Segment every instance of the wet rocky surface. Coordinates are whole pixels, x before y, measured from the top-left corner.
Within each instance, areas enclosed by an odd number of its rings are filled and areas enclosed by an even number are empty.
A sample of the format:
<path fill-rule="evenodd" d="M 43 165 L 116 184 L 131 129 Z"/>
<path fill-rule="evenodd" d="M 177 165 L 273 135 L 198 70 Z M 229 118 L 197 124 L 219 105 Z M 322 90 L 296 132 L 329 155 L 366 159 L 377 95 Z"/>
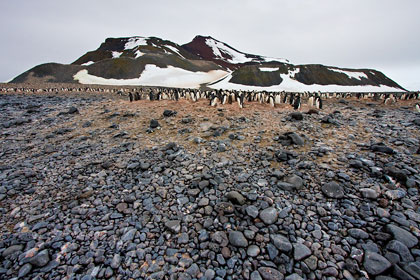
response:
<path fill-rule="evenodd" d="M 189 101 L 129 102 L 115 95 L 91 94 L 1 94 L 0 102 L 0 279 L 317 279 L 420 279 L 419 143 L 419 115 L 414 112 L 412 104 L 402 101 L 390 107 L 368 100 L 326 100 L 324 110 L 308 115 L 304 107 L 299 116 L 288 106 L 273 108 L 263 104 L 249 104 L 241 111 L 233 105 L 209 107 L 205 100 L 194 103 Z"/>

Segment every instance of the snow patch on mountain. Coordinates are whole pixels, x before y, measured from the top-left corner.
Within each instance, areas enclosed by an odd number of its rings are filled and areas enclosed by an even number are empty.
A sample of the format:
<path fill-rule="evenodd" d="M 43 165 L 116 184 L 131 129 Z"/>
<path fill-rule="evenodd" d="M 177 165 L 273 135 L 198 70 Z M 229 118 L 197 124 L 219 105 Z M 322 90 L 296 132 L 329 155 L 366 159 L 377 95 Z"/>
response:
<path fill-rule="evenodd" d="M 262 58 L 264 62 L 274 62 L 272 61 L 276 62 L 285 63 L 289 63 L 291 62 L 287 59 L 283 58 L 275 58 L 271 57 L 261 56 L 261 58 Z"/>
<path fill-rule="evenodd" d="M 279 67 L 274 68 L 268 67 L 259 67 L 259 70 L 265 72 L 271 72 L 278 71 L 279 69 Z"/>
<path fill-rule="evenodd" d="M 157 67 L 156 65 L 147 64 L 144 71 L 142 73 L 139 78 L 127 79 L 108 79 L 92 75 L 88 73 L 88 69 L 81 70 L 74 75 L 73 78 L 83 84 L 117 85 L 131 85 L 154 86 L 189 88 L 197 88 L 202 84 L 211 82 L 219 79 L 227 74 L 228 72 L 221 70 L 214 70 L 207 72 L 194 72 L 171 66 L 164 68 Z"/>
<path fill-rule="evenodd" d="M 139 50 L 138 50 L 133 54 L 135 54 L 135 58 L 138 58 L 144 55 L 144 53 L 143 53 Z"/>
<path fill-rule="evenodd" d="M 175 53 L 176 54 L 180 56 L 181 57 L 183 57 L 178 49 L 170 45 L 167 45 L 163 46 L 169 49 Z"/>
<path fill-rule="evenodd" d="M 126 44 L 125 43 L 124 49 L 127 50 L 133 49 L 139 46 L 144 46 L 148 45 L 147 43 L 147 39 L 149 38 L 143 37 L 134 37 L 130 38 Z"/>
<path fill-rule="evenodd" d="M 340 73 L 346 74 L 348 77 L 360 80 L 361 78 L 365 78 L 368 79 L 368 77 L 365 73 L 361 72 L 353 72 L 341 70 L 340 69 L 328 68 L 328 70 Z"/>
<path fill-rule="evenodd" d="M 299 70 L 301 69 L 297 68 L 293 70 L 289 70 L 287 76 L 293 79 L 295 79 L 295 75 L 299 73 L 301 71 Z"/>
<path fill-rule="evenodd" d="M 230 48 L 223 43 L 217 41 L 213 39 L 206 39 L 205 43 L 211 48 L 215 56 L 223 60 L 225 60 L 225 59 L 229 62 L 234 64 L 239 63 L 243 63 L 247 62 L 252 61 L 252 58 L 247 58 L 245 54 L 234 50 L 234 49 Z M 231 59 L 227 59 L 223 56 L 221 52 L 231 57 Z"/>
<path fill-rule="evenodd" d="M 94 63 L 93 61 L 89 61 L 87 62 L 80 65 L 82 66 L 88 66 Z"/>
<path fill-rule="evenodd" d="M 119 58 L 122 54 L 122 52 L 113 51 L 112 53 L 112 57 L 115 58 Z"/>

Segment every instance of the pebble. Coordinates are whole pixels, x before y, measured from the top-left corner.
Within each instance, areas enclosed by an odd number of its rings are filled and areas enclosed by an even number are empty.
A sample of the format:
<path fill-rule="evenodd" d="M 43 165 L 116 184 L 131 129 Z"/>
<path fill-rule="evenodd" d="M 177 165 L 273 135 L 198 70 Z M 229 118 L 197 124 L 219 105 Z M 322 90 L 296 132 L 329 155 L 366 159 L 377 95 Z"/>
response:
<path fill-rule="evenodd" d="M 131 229 L 125 233 L 121 238 L 121 240 L 125 242 L 130 241 L 132 241 L 134 238 L 137 232 L 137 229 Z"/>
<path fill-rule="evenodd" d="M 360 229 L 354 228 L 348 230 L 349 235 L 353 237 L 353 238 L 360 239 L 367 239 L 369 238 L 369 234 L 364 231 Z"/>
<path fill-rule="evenodd" d="M 363 264 L 367 272 L 372 275 L 375 276 L 380 274 L 386 270 L 391 267 L 391 263 L 385 258 L 379 254 L 374 252 L 366 251 L 368 252 L 365 252 L 364 260 Z"/>
<path fill-rule="evenodd" d="M 271 234 L 270 237 L 271 242 L 282 252 L 286 252 L 287 253 L 291 251 L 293 247 L 288 238 L 282 235 L 278 234 Z"/>
<path fill-rule="evenodd" d="M 246 213 L 253 218 L 254 218 L 258 217 L 259 213 L 258 208 L 253 205 L 249 205 L 251 206 L 246 207 Z"/>
<path fill-rule="evenodd" d="M 237 247 L 246 247 L 248 246 L 248 242 L 242 232 L 238 231 L 231 231 L 229 234 L 229 241 L 232 246 Z"/>
<path fill-rule="evenodd" d="M 277 221 L 279 213 L 278 212 L 275 208 L 271 207 L 270 207 L 263 210 L 259 213 L 259 216 L 264 223 L 268 225 L 275 223 Z"/>
<path fill-rule="evenodd" d="M 284 279 L 284 275 L 281 272 L 276 269 L 269 267 L 260 267 L 259 269 L 258 267 L 258 271 L 264 280 L 280 280 Z"/>
<path fill-rule="evenodd" d="M 328 197 L 333 198 L 343 198 L 344 196 L 344 192 L 343 187 L 336 182 L 330 182 L 325 184 L 324 184 L 321 189 L 324 194 Z"/>
<path fill-rule="evenodd" d="M 408 248 L 412 248 L 418 244 L 418 239 L 412 234 L 408 231 L 392 224 L 388 224 L 386 227 L 387 231 L 393 235 L 394 239 L 395 239 L 401 242 L 407 246 Z"/>
<path fill-rule="evenodd" d="M 24 264 L 19 270 L 18 275 L 19 278 L 22 278 L 28 274 L 32 269 L 32 265 L 29 263 Z"/>
<path fill-rule="evenodd" d="M 260 253 L 260 248 L 258 246 L 254 245 L 250 245 L 247 250 L 247 254 L 252 257 L 255 257 L 259 255 Z"/>
<path fill-rule="evenodd" d="M 181 228 L 181 224 L 179 220 L 170 220 L 165 223 L 165 227 L 174 233 L 176 233 L 180 232 Z"/>
<path fill-rule="evenodd" d="M 298 261 L 302 260 L 311 255 L 311 251 L 306 245 L 299 243 L 293 244 L 293 246 L 294 251 L 293 254 L 295 260 Z"/>
<path fill-rule="evenodd" d="M 24 245 L 13 245 L 9 247 L 2 252 L 2 257 L 4 258 L 17 252 L 18 252 L 22 251 L 24 247 L 22 246 Z"/>
<path fill-rule="evenodd" d="M 374 189 L 366 188 L 361 188 L 360 191 L 363 197 L 365 198 L 374 199 L 378 198 L 379 195 L 378 194 Z"/>
<path fill-rule="evenodd" d="M 29 260 L 29 262 L 33 265 L 37 267 L 42 267 L 46 265 L 47 265 L 50 260 L 49 253 L 47 249 L 45 249 L 41 251 Z"/>
<path fill-rule="evenodd" d="M 235 191 L 231 191 L 226 194 L 226 198 L 230 201 L 235 204 L 242 205 L 244 205 L 246 201 L 245 197 L 240 194 L 239 192 Z"/>

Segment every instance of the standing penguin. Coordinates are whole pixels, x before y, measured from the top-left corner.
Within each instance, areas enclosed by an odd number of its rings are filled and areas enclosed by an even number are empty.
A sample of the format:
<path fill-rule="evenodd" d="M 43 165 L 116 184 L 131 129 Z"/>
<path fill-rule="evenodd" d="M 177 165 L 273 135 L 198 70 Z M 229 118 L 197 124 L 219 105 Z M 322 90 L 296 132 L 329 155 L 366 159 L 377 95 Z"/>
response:
<path fill-rule="evenodd" d="M 415 108 L 418 114 L 419 112 L 420 114 L 420 103 L 417 103 L 415 106 Z"/>
<path fill-rule="evenodd" d="M 129 101 L 132 102 L 133 102 L 133 95 L 130 91 L 129 93 Z"/>
<path fill-rule="evenodd" d="M 295 97 L 294 93 L 290 93 L 289 104 L 293 106 L 295 101 Z"/>
<path fill-rule="evenodd" d="M 174 96 L 175 100 L 178 101 L 179 99 L 179 94 L 178 90 L 175 89 Z"/>
<path fill-rule="evenodd" d="M 308 99 L 308 104 L 307 102 L 308 107 L 310 107 L 314 106 L 314 98 L 311 92 Z"/>
<path fill-rule="evenodd" d="M 245 97 L 243 92 L 240 92 L 238 97 L 237 100 L 239 107 L 240 108 L 242 109 L 244 104 L 244 97 Z"/>
<path fill-rule="evenodd" d="M 152 90 L 149 92 L 149 100 L 152 101 L 154 100 L 154 94 Z"/>
<path fill-rule="evenodd" d="M 213 107 L 217 106 L 217 104 L 219 101 L 219 99 L 216 93 L 212 93 L 210 97 L 210 106 L 214 106 Z"/>
<path fill-rule="evenodd" d="M 273 94 L 269 94 L 268 96 L 269 102 L 271 107 L 275 107 L 275 98 Z"/>
<path fill-rule="evenodd" d="M 301 106 L 301 99 L 300 95 L 296 95 L 298 96 L 295 99 L 294 97 L 293 106 L 294 110 L 299 110 Z"/>
<path fill-rule="evenodd" d="M 315 99 L 315 107 L 318 109 L 322 109 L 322 105 L 323 106 L 322 100 L 320 96 L 316 96 Z"/>

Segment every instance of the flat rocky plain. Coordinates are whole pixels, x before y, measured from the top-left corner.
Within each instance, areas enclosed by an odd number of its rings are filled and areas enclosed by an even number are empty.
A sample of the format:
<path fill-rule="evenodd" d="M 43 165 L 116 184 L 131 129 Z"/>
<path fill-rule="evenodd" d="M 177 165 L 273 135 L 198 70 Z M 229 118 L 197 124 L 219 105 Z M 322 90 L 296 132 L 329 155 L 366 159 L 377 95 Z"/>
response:
<path fill-rule="evenodd" d="M 267 104 L 247 103 L 241 111 L 236 104 L 210 107 L 207 101 L 139 101 L 131 103 L 120 95 L 60 93 L 56 94 L 0 94 L 0 279 L 299 279 L 420 279 L 419 141 L 420 115 L 414 111 L 414 101 L 402 101 L 384 106 L 381 101 L 349 99 L 329 99 L 324 102 L 324 109 L 308 115 L 306 105 L 297 114 L 287 104 L 273 109 Z"/>

